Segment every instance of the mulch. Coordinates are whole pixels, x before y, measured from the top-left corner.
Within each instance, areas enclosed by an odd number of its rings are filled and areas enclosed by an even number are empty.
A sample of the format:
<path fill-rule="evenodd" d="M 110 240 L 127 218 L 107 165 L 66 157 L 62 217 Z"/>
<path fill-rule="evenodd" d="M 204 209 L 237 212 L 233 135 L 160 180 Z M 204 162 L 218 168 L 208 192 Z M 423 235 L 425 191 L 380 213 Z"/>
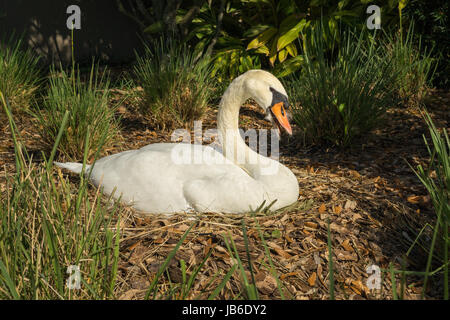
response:
<path fill-rule="evenodd" d="M 391 262 L 396 269 L 423 271 L 427 253 L 417 245 L 405 256 L 417 234 L 428 223 L 433 224 L 435 214 L 428 194 L 410 167 L 426 164 L 429 158 L 422 136 L 428 132 L 418 110 L 398 107 L 389 110 L 383 128 L 375 130 L 352 148 L 344 150 L 317 146 L 305 147 L 298 136 L 283 139 L 280 143 L 281 162 L 289 167 L 298 178 L 300 189 L 298 203 L 277 212 L 257 212 L 245 215 L 204 214 L 144 215 L 124 206 L 120 209 L 122 237 L 120 245 L 119 279 L 115 294 L 121 299 L 139 299 L 144 297 L 147 289 L 159 268 L 186 230 L 197 221 L 159 282 L 158 292 L 161 298 L 165 297 L 172 287 L 183 282 L 180 265 L 182 259 L 186 264 L 188 277 L 206 256 L 210 255 L 199 272 L 186 298 L 206 299 L 218 285 L 234 263 L 225 243 L 232 237 L 249 279 L 249 256 L 260 299 L 311 299 L 329 299 L 329 278 L 328 225 L 331 236 L 336 299 L 392 299 L 392 286 L 390 273 L 382 272 L 383 280 L 381 289 L 369 289 L 366 282 L 368 278 L 367 267 L 373 264 L 387 270 Z M 109 154 L 158 142 L 170 142 L 170 132 L 153 131 L 131 106 L 125 102 L 118 110 L 122 118 L 123 144 L 104 152 Z M 4 174 L 14 172 L 14 151 L 7 123 L 0 112 L 0 188 L 4 189 Z M 37 124 L 29 116 L 21 115 L 16 120 L 26 146 L 36 161 L 41 161 L 40 150 L 46 150 L 34 128 Z M 437 127 L 449 129 L 449 92 L 434 90 L 427 107 Z M 241 124 L 243 128 L 271 128 L 261 111 L 253 104 L 246 104 L 241 111 Z M 218 297 L 222 299 L 245 298 L 242 278 L 238 268 Z M 420 299 L 423 278 L 407 275 L 404 299 Z M 426 294 L 427 298 L 441 298 L 443 281 L 432 278 Z M 262 232 L 277 275 L 284 287 L 280 293 L 261 239 Z M 204 129 L 215 128 L 216 109 L 209 109 L 203 123 Z M 420 239 L 427 246 L 427 231 Z M 248 256 L 244 239 L 246 235 L 249 242 Z M 397 278 L 397 287 L 400 291 L 400 274 Z M 183 298 L 179 293 L 170 298 Z"/>

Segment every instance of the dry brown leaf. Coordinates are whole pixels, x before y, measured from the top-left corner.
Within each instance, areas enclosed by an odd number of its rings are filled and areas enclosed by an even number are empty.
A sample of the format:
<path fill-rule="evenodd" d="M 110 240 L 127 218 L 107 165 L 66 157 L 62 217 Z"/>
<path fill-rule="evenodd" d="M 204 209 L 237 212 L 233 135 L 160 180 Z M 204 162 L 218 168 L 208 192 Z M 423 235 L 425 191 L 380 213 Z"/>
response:
<path fill-rule="evenodd" d="M 347 239 L 342 243 L 342 245 L 346 251 L 353 252 L 354 250 L 350 243 L 350 241 L 351 240 Z"/>
<path fill-rule="evenodd" d="M 279 255 L 286 259 L 290 259 L 292 256 L 284 250 L 277 244 L 271 241 L 267 242 L 267 244 Z"/>
<path fill-rule="evenodd" d="M 413 204 L 418 204 L 420 201 L 422 197 L 421 196 L 413 195 L 411 197 L 410 195 L 407 199 L 407 201 Z"/>
<path fill-rule="evenodd" d="M 365 286 L 361 280 L 354 280 L 349 278 L 345 280 L 345 284 L 350 287 L 352 291 L 353 291 L 359 295 L 364 296 L 362 295 L 367 296 L 367 294 L 369 291 L 369 289 Z"/>
<path fill-rule="evenodd" d="M 299 273 L 297 272 L 291 272 L 289 273 L 283 274 L 280 276 L 280 280 L 283 280 L 288 277 L 297 275 Z"/>
<path fill-rule="evenodd" d="M 315 285 L 317 277 L 317 273 L 315 272 L 314 271 L 308 279 L 308 282 L 311 287 Z"/>
<path fill-rule="evenodd" d="M 142 241 L 140 240 L 136 242 L 128 247 L 128 251 L 129 249 L 130 251 L 137 247 Z"/>
<path fill-rule="evenodd" d="M 318 228 L 318 224 L 313 222 L 307 221 L 309 222 L 305 222 L 304 225 L 310 228 L 316 229 Z"/>
<path fill-rule="evenodd" d="M 290 259 L 292 256 L 288 253 L 282 249 L 280 248 L 274 248 L 274 249 L 277 253 L 279 255 L 286 259 Z"/>
<path fill-rule="evenodd" d="M 324 213 L 326 210 L 326 206 L 327 205 L 323 204 L 319 207 L 319 210 L 318 208 L 319 213 Z"/>
<path fill-rule="evenodd" d="M 343 207 L 339 206 L 334 207 L 333 205 L 333 212 L 336 214 L 338 214 L 342 212 L 342 208 Z"/>

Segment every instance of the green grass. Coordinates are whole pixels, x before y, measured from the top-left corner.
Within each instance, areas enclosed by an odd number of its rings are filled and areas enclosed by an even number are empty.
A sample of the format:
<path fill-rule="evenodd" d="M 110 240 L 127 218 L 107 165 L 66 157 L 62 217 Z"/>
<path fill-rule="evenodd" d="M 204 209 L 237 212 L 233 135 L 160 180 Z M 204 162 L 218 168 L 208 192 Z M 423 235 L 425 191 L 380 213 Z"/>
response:
<path fill-rule="evenodd" d="M 448 233 L 448 229 L 450 224 L 450 140 L 444 127 L 442 135 L 434 124 L 429 114 L 425 111 L 422 116 L 428 127 L 431 139 L 431 145 L 424 136 L 424 140 L 430 156 L 430 160 L 427 170 L 420 165 L 414 171 L 427 190 L 431 198 L 436 215 L 436 223 L 433 229 L 433 234 L 429 250 L 425 273 L 424 286 L 424 292 L 427 285 L 429 276 L 437 271 L 430 271 L 432 266 L 432 261 L 437 258 L 443 264 L 437 269 L 442 270 L 439 274 L 442 274 L 444 286 L 443 287 L 443 293 L 444 299 L 449 299 L 449 284 L 448 269 L 449 259 L 448 250 L 450 242 Z M 436 250 L 437 245 L 440 247 L 442 254 Z"/>
<path fill-rule="evenodd" d="M 386 39 L 384 40 L 383 45 L 386 49 L 388 59 L 392 62 L 391 66 L 393 74 L 397 74 L 395 85 L 396 93 L 404 105 L 417 106 L 423 105 L 425 99 L 429 91 L 431 85 L 436 63 L 432 57 L 430 48 L 423 48 L 419 37 L 418 43 L 415 43 L 414 31 L 413 24 L 411 24 L 403 40 L 401 34 L 393 35 L 385 35 Z"/>
<path fill-rule="evenodd" d="M 163 129 L 185 124 L 200 118 L 205 111 L 213 93 L 213 80 L 210 76 L 211 69 L 208 58 L 200 58 L 197 62 L 194 55 L 188 48 L 173 41 L 165 41 L 161 40 L 150 43 L 151 47 L 146 46 L 143 56 L 137 55 L 137 62 L 134 68 L 134 72 L 138 84 L 143 87 L 141 109 L 143 113 L 149 116 L 155 126 Z"/>
<path fill-rule="evenodd" d="M 293 117 L 302 132 L 305 143 L 322 143 L 334 145 L 347 146 L 353 143 L 356 139 L 369 131 L 377 125 L 387 109 L 393 104 L 393 90 L 392 86 L 396 77 L 390 70 L 390 63 L 385 61 L 383 49 L 363 31 L 357 35 L 348 31 L 342 34 L 339 48 L 332 50 L 327 50 L 326 40 L 322 37 L 322 27 L 318 27 L 310 36 L 312 45 L 306 47 L 305 61 L 303 71 L 287 82 L 293 107 Z M 337 34 L 330 33 L 330 37 L 336 38 Z"/>
<path fill-rule="evenodd" d="M 11 108 L 16 111 L 26 111 L 33 104 L 33 100 L 37 92 L 42 81 L 42 76 L 38 67 L 39 58 L 34 56 L 29 49 L 24 51 L 22 48 L 22 40 L 12 37 L 4 42 L 0 43 L 0 91 L 9 97 Z"/>
<path fill-rule="evenodd" d="M 78 161 L 82 159 L 86 148 L 88 153 L 88 160 L 100 148 L 110 146 L 117 142 L 119 135 L 119 120 L 115 116 L 116 105 L 109 105 L 110 95 L 109 80 L 105 74 L 101 74 L 93 63 L 87 81 L 82 80 L 80 74 L 73 71 L 69 74 L 62 70 L 57 73 L 54 69 L 49 79 L 49 87 L 48 92 L 36 114 L 40 124 L 40 133 L 47 145 L 53 145 L 60 127 L 66 110 L 69 110 L 68 125 L 61 138 L 58 148 L 59 152 L 69 159 Z M 84 145 L 88 130 L 90 133 L 89 146 Z"/>
<path fill-rule="evenodd" d="M 16 175 L 7 177 L 6 191 L 0 198 L 0 299 L 103 299 L 114 298 L 119 252 L 119 222 L 115 223 L 112 219 L 116 211 L 116 206 L 109 210 L 101 201 L 98 190 L 93 200 L 88 194 L 87 180 L 81 175 L 79 187 L 74 189 L 66 178 L 59 173 L 55 174 L 52 164 L 58 145 L 69 122 L 69 112 L 64 113 L 52 152 L 49 159 L 40 164 L 34 163 L 23 146 L 12 117 L 7 99 L 0 93 L 0 101 L 7 114 L 15 146 L 16 162 Z M 80 270 L 81 289 L 68 289 L 66 283 L 68 276 L 67 272 L 70 265 L 78 266 Z M 86 161 L 87 149 L 83 160 Z"/>

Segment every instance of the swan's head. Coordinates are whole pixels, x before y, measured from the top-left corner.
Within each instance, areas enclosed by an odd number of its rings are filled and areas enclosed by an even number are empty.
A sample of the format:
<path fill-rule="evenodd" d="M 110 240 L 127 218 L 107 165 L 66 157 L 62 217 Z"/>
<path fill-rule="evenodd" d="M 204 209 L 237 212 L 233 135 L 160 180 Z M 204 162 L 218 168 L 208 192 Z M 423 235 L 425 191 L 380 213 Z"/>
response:
<path fill-rule="evenodd" d="M 247 92 L 266 112 L 266 119 L 271 121 L 277 129 L 280 135 L 280 130 L 284 129 L 289 135 L 292 135 L 292 130 L 289 121 L 289 105 L 287 93 L 280 81 L 273 75 L 267 71 L 259 70 L 251 70 L 246 72 L 243 76 L 245 76 L 244 85 Z"/>

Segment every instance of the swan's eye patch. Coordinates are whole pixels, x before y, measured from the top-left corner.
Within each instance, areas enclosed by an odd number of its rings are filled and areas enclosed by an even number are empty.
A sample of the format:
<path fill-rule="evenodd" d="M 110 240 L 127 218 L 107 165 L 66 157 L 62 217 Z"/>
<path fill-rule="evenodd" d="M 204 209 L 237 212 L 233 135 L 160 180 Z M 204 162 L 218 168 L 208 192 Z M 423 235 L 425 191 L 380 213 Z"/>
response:
<path fill-rule="evenodd" d="M 288 109 L 289 109 L 289 105 L 287 96 L 286 96 L 275 89 L 271 87 L 270 88 L 270 89 L 272 93 L 272 101 L 271 105 L 273 106 L 281 102 L 282 102 L 285 108 Z M 283 107 L 283 111 L 284 113 L 284 109 Z M 284 117 L 284 114 L 283 115 Z"/>

